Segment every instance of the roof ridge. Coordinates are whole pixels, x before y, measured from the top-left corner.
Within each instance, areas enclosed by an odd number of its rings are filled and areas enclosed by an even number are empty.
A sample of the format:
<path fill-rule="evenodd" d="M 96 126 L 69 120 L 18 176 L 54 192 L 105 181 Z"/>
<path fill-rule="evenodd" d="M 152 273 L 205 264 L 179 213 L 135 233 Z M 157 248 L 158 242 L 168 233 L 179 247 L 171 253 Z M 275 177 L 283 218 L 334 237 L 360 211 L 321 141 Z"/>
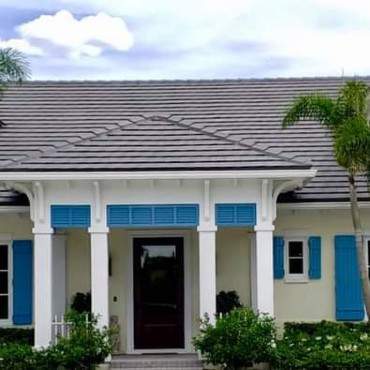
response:
<path fill-rule="evenodd" d="M 284 156 L 280 154 L 276 153 L 270 151 L 265 148 L 261 148 L 259 144 L 255 145 L 251 143 L 245 143 L 245 140 L 234 140 L 225 135 L 217 134 L 213 132 L 208 132 L 200 128 L 194 127 L 185 122 L 190 122 L 194 123 L 193 121 L 187 118 L 179 118 L 181 119 L 172 118 L 173 115 L 168 115 L 168 117 L 163 117 L 158 114 L 152 117 L 157 118 L 161 118 L 167 121 L 175 124 L 181 127 L 185 127 L 193 130 L 207 135 L 214 138 L 221 139 L 230 143 L 236 144 L 242 147 L 254 150 L 263 154 L 288 162 L 293 163 L 296 165 L 306 165 L 312 166 L 312 163 L 308 162 L 298 161 L 292 157 Z"/>
<path fill-rule="evenodd" d="M 50 84 L 57 83 L 61 84 L 82 83 L 155 83 L 167 83 L 172 82 L 193 83 L 228 82 L 232 83 L 239 82 L 248 82 L 279 81 L 297 81 L 301 80 L 308 81 L 333 79 L 337 80 L 356 79 L 370 79 L 370 75 L 328 75 L 323 76 L 300 76 L 282 77 L 278 76 L 274 77 L 263 77 L 259 78 L 255 77 L 215 78 L 190 78 L 168 79 L 164 78 L 154 79 L 106 79 L 108 80 L 100 79 L 86 79 L 64 80 L 52 80 L 48 79 L 32 80 L 23 81 L 22 84 L 35 84 L 39 83 Z"/>

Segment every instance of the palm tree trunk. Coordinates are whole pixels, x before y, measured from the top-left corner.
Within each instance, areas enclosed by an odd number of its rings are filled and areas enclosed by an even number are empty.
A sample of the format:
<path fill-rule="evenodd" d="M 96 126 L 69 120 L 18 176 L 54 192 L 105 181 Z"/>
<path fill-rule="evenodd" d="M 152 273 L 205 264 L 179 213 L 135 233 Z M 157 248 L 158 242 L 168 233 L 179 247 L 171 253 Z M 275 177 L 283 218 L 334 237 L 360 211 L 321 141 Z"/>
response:
<path fill-rule="evenodd" d="M 370 283 L 368 273 L 367 256 L 365 247 L 364 242 L 364 238 L 361 221 L 356 189 L 355 179 L 353 175 L 349 175 L 350 198 L 351 204 L 351 209 L 353 225 L 355 233 L 356 247 L 358 263 L 359 268 L 363 294 L 365 305 L 366 310 L 368 318 L 370 317 Z"/>

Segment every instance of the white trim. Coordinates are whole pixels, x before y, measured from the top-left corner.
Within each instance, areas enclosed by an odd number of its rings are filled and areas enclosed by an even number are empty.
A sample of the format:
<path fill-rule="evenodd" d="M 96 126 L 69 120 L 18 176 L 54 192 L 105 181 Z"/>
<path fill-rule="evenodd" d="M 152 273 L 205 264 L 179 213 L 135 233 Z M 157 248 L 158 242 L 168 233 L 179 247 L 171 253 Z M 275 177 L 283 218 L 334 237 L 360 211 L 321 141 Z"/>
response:
<path fill-rule="evenodd" d="M 1 237 L 0 244 L 3 245 L 7 245 L 8 249 L 8 269 L 6 270 L 8 273 L 8 295 L 7 293 L 8 299 L 8 319 L 0 319 L 0 327 L 7 327 L 14 326 L 13 321 L 13 258 L 12 243 L 10 238 L 6 240 L 2 238 Z M 3 235 L 6 236 L 8 235 Z"/>
<path fill-rule="evenodd" d="M 136 231 L 129 231 L 128 234 L 129 246 L 128 261 L 128 285 L 126 302 L 127 308 L 126 316 L 127 328 L 127 354 L 166 353 L 172 352 L 179 353 L 187 353 L 192 352 L 191 348 L 192 328 L 192 298 L 191 275 L 191 244 L 190 231 L 164 230 L 140 230 Z M 184 240 L 184 341 L 185 347 L 183 348 L 144 350 L 136 350 L 134 347 L 134 308 L 133 285 L 134 281 L 133 270 L 133 242 L 135 237 L 145 237 L 149 238 L 156 237 L 160 238 L 171 237 L 182 237 Z"/>
<path fill-rule="evenodd" d="M 113 180 L 117 179 L 122 180 L 127 180 L 134 179 L 139 180 L 143 179 L 147 180 L 154 179 L 232 179 L 262 179 L 271 178 L 276 179 L 299 178 L 311 178 L 316 176 L 317 170 L 313 169 L 285 170 L 276 170 L 270 169 L 268 170 L 248 170 L 202 171 L 151 171 L 143 172 L 139 171 L 125 172 L 116 171 L 75 172 L 1 172 L 1 177 L 2 181 L 22 180 L 22 181 L 33 180 Z"/>
<path fill-rule="evenodd" d="M 300 203 L 278 203 L 276 207 L 280 210 L 309 210 L 330 209 L 350 209 L 350 202 L 302 202 Z M 370 208 L 370 201 L 367 202 L 363 201 L 358 203 L 360 207 L 365 209 Z"/>
<path fill-rule="evenodd" d="M 29 213 L 30 211 L 30 207 L 28 206 L 0 206 L 0 213 Z"/>
<path fill-rule="evenodd" d="M 308 246 L 308 238 L 304 236 L 290 236 L 284 238 L 285 254 L 284 252 L 285 276 L 284 282 L 289 283 L 303 283 L 308 282 L 308 267 L 309 269 L 308 263 L 309 259 Z M 303 242 L 303 274 L 289 274 L 289 242 Z"/>
<path fill-rule="evenodd" d="M 365 250 L 366 260 L 368 271 L 370 270 L 369 257 L 369 249 L 370 237 L 367 233 L 367 235 L 365 235 L 364 240 L 365 244 L 364 246 Z"/>

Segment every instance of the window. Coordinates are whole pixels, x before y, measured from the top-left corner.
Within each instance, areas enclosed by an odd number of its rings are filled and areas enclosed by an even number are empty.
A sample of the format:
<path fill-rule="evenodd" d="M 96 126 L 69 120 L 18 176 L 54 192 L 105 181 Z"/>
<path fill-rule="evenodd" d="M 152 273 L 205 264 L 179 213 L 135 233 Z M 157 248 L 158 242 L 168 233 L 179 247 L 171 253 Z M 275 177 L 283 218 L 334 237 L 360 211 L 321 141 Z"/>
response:
<path fill-rule="evenodd" d="M 286 280 L 291 281 L 307 281 L 307 241 L 302 238 L 295 238 L 286 240 L 286 267 L 285 269 L 287 273 L 286 276 Z"/>
<path fill-rule="evenodd" d="M 11 282 L 10 275 L 10 249 L 8 244 L 0 243 L 0 320 L 8 320 L 10 317 L 10 287 L 11 289 L 10 282 Z"/>

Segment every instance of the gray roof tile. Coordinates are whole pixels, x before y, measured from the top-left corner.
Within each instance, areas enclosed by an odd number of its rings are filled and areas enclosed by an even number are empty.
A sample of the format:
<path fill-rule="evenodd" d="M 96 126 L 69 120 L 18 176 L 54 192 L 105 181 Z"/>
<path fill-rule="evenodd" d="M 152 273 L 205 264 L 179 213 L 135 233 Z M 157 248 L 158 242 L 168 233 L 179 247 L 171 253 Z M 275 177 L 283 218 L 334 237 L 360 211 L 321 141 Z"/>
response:
<path fill-rule="evenodd" d="M 9 88 L 0 102 L 0 118 L 6 125 L 0 128 L 0 171 L 11 170 L 133 170 L 236 168 L 298 168 L 307 167 L 309 162 L 318 170 L 318 176 L 302 189 L 290 195 L 289 200 L 307 201 L 348 199 L 346 172 L 336 164 L 332 154 L 330 133 L 316 122 L 305 121 L 287 129 L 280 128 L 283 114 L 295 97 L 305 94 L 321 92 L 334 97 L 346 79 L 338 78 L 298 78 L 291 79 L 184 81 L 133 81 L 31 82 Z M 359 198 L 370 199 L 365 178 L 359 178 Z M 370 84 L 370 78 L 363 79 Z"/>

